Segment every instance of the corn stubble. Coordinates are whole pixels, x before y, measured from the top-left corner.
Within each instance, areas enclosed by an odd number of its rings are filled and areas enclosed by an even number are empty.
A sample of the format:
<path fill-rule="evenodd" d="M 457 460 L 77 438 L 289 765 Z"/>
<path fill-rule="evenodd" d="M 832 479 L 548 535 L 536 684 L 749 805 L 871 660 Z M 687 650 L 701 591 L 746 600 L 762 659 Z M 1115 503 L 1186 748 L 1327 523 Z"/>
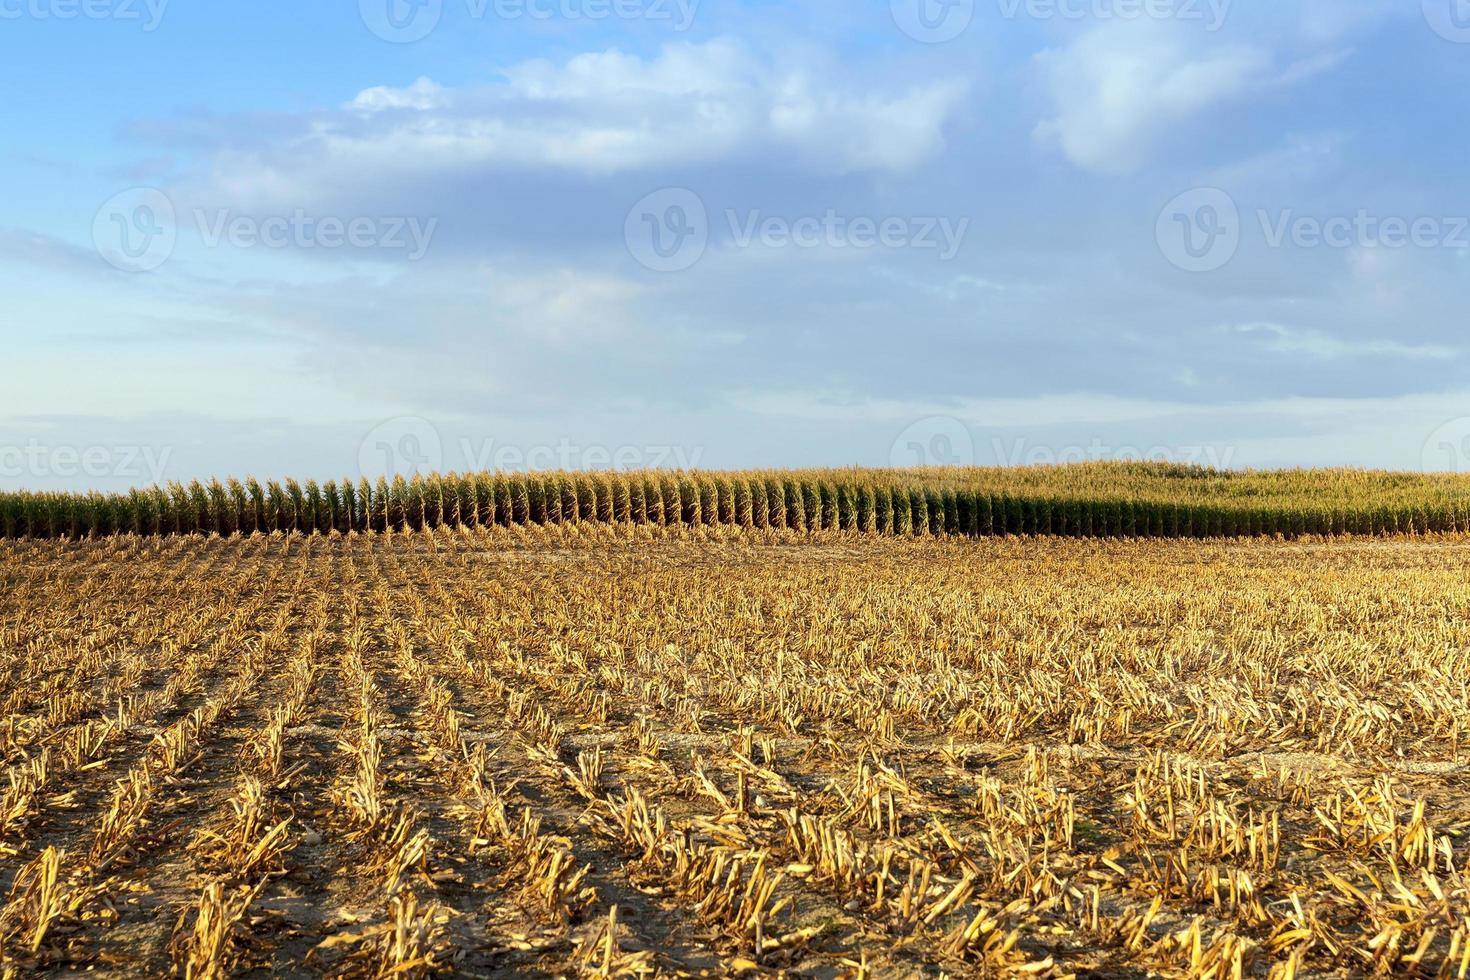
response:
<path fill-rule="evenodd" d="M 1470 541 L 1453 535 L 1362 540 L 1118 541 L 876 536 L 841 521 L 864 498 L 836 484 L 787 487 L 774 477 L 749 490 L 650 479 L 622 497 L 568 487 L 565 507 L 682 509 L 680 526 L 596 520 L 339 533 L 0 541 L 0 701 L 7 715 L 0 733 L 0 965 L 9 976 L 56 970 L 187 976 L 681 975 L 1342 977 L 1369 975 L 1470 979 L 1470 814 L 1465 743 L 1470 724 Z"/>

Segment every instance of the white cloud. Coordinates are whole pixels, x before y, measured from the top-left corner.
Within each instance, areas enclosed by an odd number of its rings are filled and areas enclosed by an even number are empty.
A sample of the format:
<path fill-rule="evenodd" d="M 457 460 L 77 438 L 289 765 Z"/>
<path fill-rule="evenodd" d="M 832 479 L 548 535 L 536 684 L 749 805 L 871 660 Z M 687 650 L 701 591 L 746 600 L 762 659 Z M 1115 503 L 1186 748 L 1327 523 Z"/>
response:
<path fill-rule="evenodd" d="M 1302 23 L 1296 31 L 1255 31 L 1247 43 L 1233 43 L 1223 34 L 1193 30 L 1190 25 L 1151 20 L 1107 22 L 1082 33 L 1063 46 L 1047 49 L 1034 56 L 1034 66 L 1052 110 L 1036 126 L 1036 137 L 1055 142 L 1074 165 L 1106 174 L 1131 174 L 1147 165 L 1163 145 L 1209 113 L 1253 96 L 1283 90 L 1336 70 L 1354 55 L 1353 48 L 1342 45 L 1340 36 L 1363 21 L 1355 17 L 1332 31 Z"/>
<path fill-rule="evenodd" d="M 734 41 L 670 44 L 648 59 L 613 50 L 578 55 L 560 64 L 537 59 L 506 68 L 498 83 L 451 89 L 425 77 L 403 88 L 381 86 L 363 90 L 341 110 L 302 117 L 296 133 L 256 147 L 222 149 L 213 160 L 215 185 L 248 197 L 253 189 L 267 202 L 333 185 L 342 178 L 364 173 L 432 175 L 488 167 L 543 168 L 601 176 L 662 167 L 777 156 L 819 175 L 911 171 L 944 148 L 944 127 L 969 91 L 966 82 L 950 78 L 912 83 L 859 83 L 797 60 L 759 58 Z"/>
<path fill-rule="evenodd" d="M 1190 406 L 1172 402 L 1083 393 L 1029 397 L 931 401 L 884 399 L 789 391 L 770 393 L 751 392 L 731 399 L 735 406 L 754 415 L 785 417 L 817 421 L 883 422 L 900 423 L 926 417 L 957 417 L 977 426 L 1031 426 L 1089 422 L 1096 424 L 1155 419 L 1190 410 Z"/>
<path fill-rule="evenodd" d="M 1251 322 L 1227 328 L 1232 334 L 1263 337 L 1266 350 L 1286 354 L 1298 354 L 1321 359 L 1336 359 L 1348 357 L 1391 357 L 1417 359 L 1451 360 L 1458 356 L 1458 349 L 1439 345 L 1416 345 L 1381 339 L 1349 339 L 1337 337 L 1320 330 L 1296 328 L 1269 322 Z"/>
<path fill-rule="evenodd" d="M 426 110 L 444 107 L 448 100 L 445 89 L 427 77 L 421 77 L 405 89 L 382 86 L 367 89 L 358 94 L 349 104 L 349 108 L 372 112 L 388 109 L 403 109 Z"/>
<path fill-rule="evenodd" d="M 646 294 L 648 287 L 622 278 L 589 271 L 564 268 L 542 272 L 484 270 L 482 286 L 487 300 L 486 318 L 489 325 L 555 346 L 561 346 L 593 340 L 604 341 L 635 329 L 635 303 Z"/>
<path fill-rule="evenodd" d="M 1310 134 L 1296 134 L 1286 138 L 1282 146 L 1218 168 L 1211 173 L 1208 183 L 1222 187 L 1290 186 L 1298 182 L 1313 179 L 1342 162 L 1344 148 L 1350 143 L 1348 134 L 1336 132 L 1323 132 Z"/>
<path fill-rule="evenodd" d="M 1082 168 L 1108 173 L 1129 173 L 1147 162 L 1160 138 L 1175 126 L 1212 107 L 1245 93 L 1269 67 L 1269 57 L 1256 46 L 1220 44 L 1202 52 L 1192 49 L 1178 31 L 1156 25 L 1119 23 L 1102 26 L 1082 35 L 1065 48 L 1044 51 L 1035 58 L 1056 114 L 1042 120 L 1036 131 L 1039 137 L 1055 140 L 1070 160 Z"/>

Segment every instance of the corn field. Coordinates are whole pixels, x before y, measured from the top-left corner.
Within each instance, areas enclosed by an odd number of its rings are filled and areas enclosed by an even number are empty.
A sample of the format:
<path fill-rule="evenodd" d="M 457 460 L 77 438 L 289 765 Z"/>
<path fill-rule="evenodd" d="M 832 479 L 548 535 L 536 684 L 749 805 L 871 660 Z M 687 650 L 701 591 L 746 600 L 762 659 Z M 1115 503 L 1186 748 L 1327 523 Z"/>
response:
<path fill-rule="evenodd" d="M 752 516 L 755 478 L 647 476 L 632 519 L 632 478 L 442 480 L 338 512 L 305 492 L 284 518 L 280 498 L 243 524 L 205 490 L 193 521 L 165 524 L 159 498 L 145 531 L 61 542 L 33 532 L 0 543 L 0 753 L 0 966 L 7 975 L 85 972 L 106 976 L 822 976 L 1470 977 L 1470 540 L 1457 535 L 1188 541 L 962 538 L 958 490 L 907 490 L 907 524 L 873 482 L 769 477 L 761 522 Z"/>
<path fill-rule="evenodd" d="M 234 480 L 169 484 L 120 494 L 0 493 L 0 536 L 7 538 L 78 538 L 114 535 L 310 533 L 563 524 L 577 521 L 685 527 L 720 525 L 759 529 L 854 530 L 893 535 L 1036 536 L 1150 538 L 1470 533 L 1470 477 L 1343 470 L 1232 472 L 1169 464 L 1099 463 L 1023 469 L 838 470 L 719 473 L 656 471 L 621 473 L 456 474 L 342 482 Z"/>

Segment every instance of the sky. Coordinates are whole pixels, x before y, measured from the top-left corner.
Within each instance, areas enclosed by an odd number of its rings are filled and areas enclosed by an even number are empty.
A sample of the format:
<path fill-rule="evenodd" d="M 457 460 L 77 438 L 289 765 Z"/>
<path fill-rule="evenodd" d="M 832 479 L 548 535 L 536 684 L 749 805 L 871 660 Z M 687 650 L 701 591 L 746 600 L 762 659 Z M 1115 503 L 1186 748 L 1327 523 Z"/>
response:
<path fill-rule="evenodd" d="M 0 489 L 103 489 L 227 475 L 327 479 L 419 470 L 997 464 L 1157 457 L 1231 468 L 1339 465 L 1470 471 L 1470 139 L 1470 0 L 255 0 L 0 0 L 0 346 Z"/>

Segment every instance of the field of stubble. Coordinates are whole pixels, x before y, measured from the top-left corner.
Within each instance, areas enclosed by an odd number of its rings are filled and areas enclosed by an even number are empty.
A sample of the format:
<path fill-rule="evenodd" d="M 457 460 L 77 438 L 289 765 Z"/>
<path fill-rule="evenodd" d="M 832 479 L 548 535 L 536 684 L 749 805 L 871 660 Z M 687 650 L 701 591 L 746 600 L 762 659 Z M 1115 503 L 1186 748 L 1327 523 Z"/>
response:
<path fill-rule="evenodd" d="M 7 975 L 90 970 L 98 975 L 386 975 L 1215 976 L 1470 975 L 1470 544 L 1463 539 L 1255 542 L 896 539 L 852 534 L 569 525 L 405 534 L 0 542 L 0 952 Z"/>

